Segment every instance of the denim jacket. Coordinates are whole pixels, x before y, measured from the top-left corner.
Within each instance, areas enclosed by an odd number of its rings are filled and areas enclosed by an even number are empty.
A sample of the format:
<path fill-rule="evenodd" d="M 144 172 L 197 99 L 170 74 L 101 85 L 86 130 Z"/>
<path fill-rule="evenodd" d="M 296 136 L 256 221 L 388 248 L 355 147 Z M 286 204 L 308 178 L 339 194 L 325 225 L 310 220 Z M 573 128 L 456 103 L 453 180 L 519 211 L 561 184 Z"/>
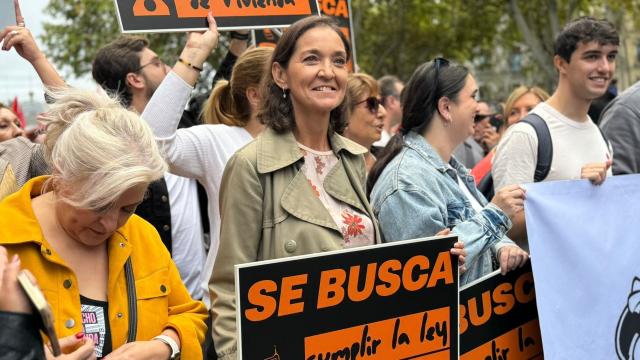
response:
<path fill-rule="evenodd" d="M 371 203 L 377 216 L 385 242 L 432 236 L 444 228 L 450 228 L 465 245 L 467 270 L 460 278 L 461 284 L 466 284 L 492 271 L 492 253 L 496 254 L 501 247 L 516 244 L 505 235 L 511 226 L 511 221 L 505 213 L 492 203 L 488 203 L 481 193 L 476 189 L 473 178 L 465 167 L 452 157 L 448 167 L 433 147 L 420 135 L 412 131 L 404 137 L 404 146 L 400 153 L 386 166 L 372 190 Z M 477 213 L 458 185 L 456 173 L 484 208 Z"/>

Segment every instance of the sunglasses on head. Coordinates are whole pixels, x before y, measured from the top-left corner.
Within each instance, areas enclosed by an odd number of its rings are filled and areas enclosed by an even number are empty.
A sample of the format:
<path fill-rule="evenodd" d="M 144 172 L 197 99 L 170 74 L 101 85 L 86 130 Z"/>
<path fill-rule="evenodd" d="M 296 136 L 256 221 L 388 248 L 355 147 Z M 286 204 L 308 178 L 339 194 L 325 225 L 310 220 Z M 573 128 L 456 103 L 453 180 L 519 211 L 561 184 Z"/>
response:
<path fill-rule="evenodd" d="M 379 98 L 375 97 L 369 97 L 357 103 L 354 105 L 358 105 L 366 102 L 366 106 L 369 111 L 373 114 L 377 114 L 379 109 L 380 104 L 381 106 L 381 101 Z"/>

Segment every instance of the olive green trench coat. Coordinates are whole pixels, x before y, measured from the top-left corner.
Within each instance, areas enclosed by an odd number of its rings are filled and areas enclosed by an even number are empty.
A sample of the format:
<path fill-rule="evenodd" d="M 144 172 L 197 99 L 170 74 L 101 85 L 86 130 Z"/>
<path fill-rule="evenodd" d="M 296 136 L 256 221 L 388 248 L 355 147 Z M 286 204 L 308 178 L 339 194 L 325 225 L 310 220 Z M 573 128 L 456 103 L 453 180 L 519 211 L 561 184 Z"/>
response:
<path fill-rule="evenodd" d="M 301 169 L 304 159 L 292 133 L 279 134 L 267 128 L 259 137 L 236 153 L 228 162 L 222 179 L 220 201 L 221 224 L 220 245 L 209 286 L 211 297 L 212 334 L 219 359 L 236 359 L 236 306 L 234 276 L 234 265 L 264 260 L 343 249 L 344 245 L 343 237 L 334 220 L 313 191 Z M 324 188 L 329 195 L 367 214 L 373 221 L 375 229 L 375 243 L 381 243 L 380 231 L 365 193 L 365 168 L 363 155 L 367 150 L 354 142 L 335 133 L 330 136 L 331 147 L 339 160 L 325 179 Z"/>

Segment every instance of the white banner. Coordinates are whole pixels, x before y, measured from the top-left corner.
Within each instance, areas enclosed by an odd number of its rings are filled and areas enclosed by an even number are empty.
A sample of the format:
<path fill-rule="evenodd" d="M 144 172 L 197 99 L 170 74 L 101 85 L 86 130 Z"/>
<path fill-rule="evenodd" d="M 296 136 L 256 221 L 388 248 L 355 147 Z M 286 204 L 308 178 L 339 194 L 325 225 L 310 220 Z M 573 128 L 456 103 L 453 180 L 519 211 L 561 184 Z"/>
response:
<path fill-rule="evenodd" d="M 640 244 L 640 175 L 610 177 L 600 186 L 593 186 L 586 180 L 547 182 L 527 185 L 527 199 L 525 203 L 526 220 L 536 287 L 536 295 L 545 359 L 640 359 Z"/>

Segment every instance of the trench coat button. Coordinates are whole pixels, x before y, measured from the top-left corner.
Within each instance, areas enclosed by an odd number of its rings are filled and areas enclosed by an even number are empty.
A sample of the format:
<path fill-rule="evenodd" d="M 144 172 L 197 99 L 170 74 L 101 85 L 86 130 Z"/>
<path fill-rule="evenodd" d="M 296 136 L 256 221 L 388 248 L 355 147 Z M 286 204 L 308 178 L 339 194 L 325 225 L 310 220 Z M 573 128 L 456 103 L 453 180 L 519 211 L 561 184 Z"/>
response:
<path fill-rule="evenodd" d="M 323 244 L 322 246 L 321 244 L 321 251 L 325 252 L 328 251 L 329 251 L 329 247 L 327 245 Z"/>
<path fill-rule="evenodd" d="M 118 318 L 122 318 L 123 316 L 124 315 L 120 312 L 118 312 L 117 315 Z"/>
<path fill-rule="evenodd" d="M 162 195 L 161 197 L 161 201 L 165 203 L 168 201 L 168 197 L 166 195 Z"/>
<path fill-rule="evenodd" d="M 170 226 L 165 224 L 164 226 L 163 224 L 163 229 L 164 231 L 168 231 L 170 230 Z"/>
<path fill-rule="evenodd" d="M 63 285 L 65 289 L 69 289 L 72 285 L 72 281 L 68 279 L 66 279 L 63 281 Z"/>
<path fill-rule="evenodd" d="M 297 244 L 295 240 L 288 240 L 285 244 L 285 249 L 288 253 L 292 253 L 296 251 L 297 247 Z"/>
<path fill-rule="evenodd" d="M 66 320 L 65 325 L 65 326 L 67 329 L 71 329 L 75 326 L 75 322 L 74 320 L 70 318 L 71 319 Z"/>
<path fill-rule="evenodd" d="M 162 293 L 166 293 L 167 290 L 165 285 L 162 285 L 161 284 L 160 289 Z"/>
<path fill-rule="evenodd" d="M 121 242 L 120 244 L 119 242 L 119 246 L 122 248 L 126 247 L 125 246 L 125 244 Z"/>

